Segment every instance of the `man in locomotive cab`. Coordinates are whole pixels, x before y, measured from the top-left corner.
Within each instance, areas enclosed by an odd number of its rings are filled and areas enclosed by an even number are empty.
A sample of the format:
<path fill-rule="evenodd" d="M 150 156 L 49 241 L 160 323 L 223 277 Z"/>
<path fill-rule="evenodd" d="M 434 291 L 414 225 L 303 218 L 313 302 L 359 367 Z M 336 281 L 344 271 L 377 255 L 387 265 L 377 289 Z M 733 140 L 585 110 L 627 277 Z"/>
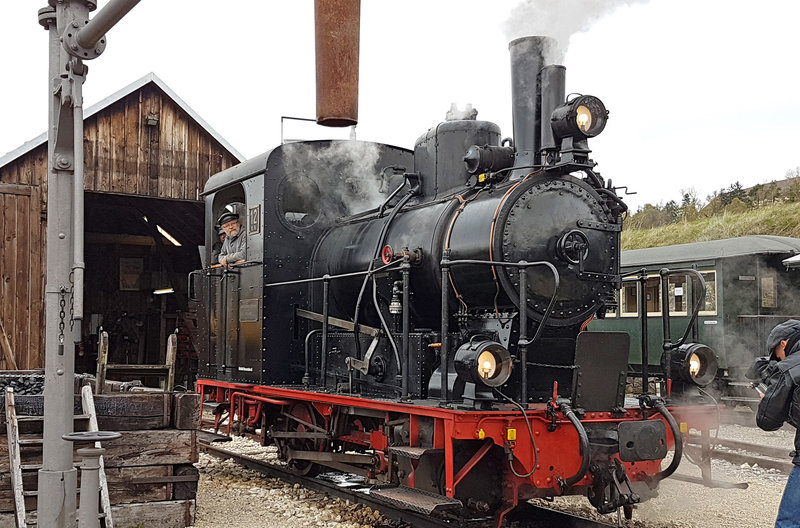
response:
<path fill-rule="evenodd" d="M 784 422 L 788 422 L 797 429 L 795 433 L 794 448 L 790 455 L 795 466 L 789 476 L 779 508 L 774 528 L 800 527 L 800 321 L 792 319 L 779 324 L 773 328 L 767 339 L 767 348 L 771 360 L 766 366 L 768 377 L 766 390 L 759 405 L 756 420 L 758 426 L 765 431 L 774 431 L 783 426 Z"/>
<path fill-rule="evenodd" d="M 219 264 L 229 267 L 231 265 L 246 259 L 246 236 L 243 231 L 241 222 L 238 214 L 230 211 L 225 211 L 219 218 L 218 223 L 226 235 L 219 254 L 218 260 Z"/>

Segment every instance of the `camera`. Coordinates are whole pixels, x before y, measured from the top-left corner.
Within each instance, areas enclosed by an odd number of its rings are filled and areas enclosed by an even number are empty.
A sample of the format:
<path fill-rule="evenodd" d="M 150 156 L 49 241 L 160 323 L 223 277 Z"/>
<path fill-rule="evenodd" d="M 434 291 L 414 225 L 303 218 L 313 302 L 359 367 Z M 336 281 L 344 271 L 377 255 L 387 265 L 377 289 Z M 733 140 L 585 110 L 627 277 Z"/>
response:
<path fill-rule="evenodd" d="M 753 364 L 745 374 L 746 379 L 752 380 L 751 387 L 754 388 L 762 398 L 766 391 L 768 385 L 768 381 L 772 374 L 777 364 L 777 361 L 771 359 L 767 356 L 756 357 Z"/>

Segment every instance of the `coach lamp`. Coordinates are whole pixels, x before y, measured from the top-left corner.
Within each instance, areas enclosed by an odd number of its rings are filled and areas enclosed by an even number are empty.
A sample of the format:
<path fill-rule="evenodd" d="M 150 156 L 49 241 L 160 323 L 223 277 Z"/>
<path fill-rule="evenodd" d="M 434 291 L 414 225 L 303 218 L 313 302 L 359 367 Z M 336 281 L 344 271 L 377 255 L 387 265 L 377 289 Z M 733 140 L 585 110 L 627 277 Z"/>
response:
<path fill-rule="evenodd" d="M 698 387 L 704 387 L 708 385 L 716 378 L 718 366 L 717 356 L 708 346 L 697 343 L 687 343 L 670 352 L 664 352 L 661 361 L 663 371 L 667 373 L 666 362 L 669 355 L 671 378 L 675 381 L 692 384 Z"/>
<path fill-rule="evenodd" d="M 478 407 L 486 408 L 485 402 L 491 402 L 495 399 L 491 389 L 503 385 L 510 378 L 512 367 L 512 359 L 507 349 L 497 342 L 475 336 L 469 342 L 464 344 L 457 350 L 454 360 L 455 369 L 458 376 L 456 393 L 461 388 L 463 392 L 463 399 L 465 403 Z"/>
<path fill-rule="evenodd" d="M 587 139 L 598 135 L 603 131 L 608 119 L 608 111 L 600 99 L 590 95 L 578 95 L 554 109 L 551 115 L 551 126 L 553 134 L 560 144 L 561 163 L 587 163 L 589 151 Z"/>

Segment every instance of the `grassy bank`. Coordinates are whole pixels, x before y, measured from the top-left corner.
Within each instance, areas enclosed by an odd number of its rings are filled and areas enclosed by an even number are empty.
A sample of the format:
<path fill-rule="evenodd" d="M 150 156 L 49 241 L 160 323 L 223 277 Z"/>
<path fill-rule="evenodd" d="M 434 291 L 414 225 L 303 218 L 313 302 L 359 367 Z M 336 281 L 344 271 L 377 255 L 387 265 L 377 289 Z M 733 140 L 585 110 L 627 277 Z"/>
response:
<path fill-rule="evenodd" d="M 624 229 L 622 233 L 622 249 L 635 249 L 737 237 L 751 235 L 774 235 L 800 238 L 800 203 L 787 203 L 748 211 L 741 213 L 722 213 L 713 217 L 684 222 L 648 229 Z"/>

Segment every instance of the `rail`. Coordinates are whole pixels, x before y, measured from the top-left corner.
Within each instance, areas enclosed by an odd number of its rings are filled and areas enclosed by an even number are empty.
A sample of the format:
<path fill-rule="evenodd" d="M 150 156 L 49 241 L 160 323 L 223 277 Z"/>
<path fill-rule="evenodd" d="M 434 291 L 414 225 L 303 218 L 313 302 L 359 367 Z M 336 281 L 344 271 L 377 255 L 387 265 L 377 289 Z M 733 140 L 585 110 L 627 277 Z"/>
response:
<path fill-rule="evenodd" d="M 358 491 L 366 486 L 346 487 L 340 486 L 335 481 L 300 476 L 290 471 L 287 466 L 266 462 L 200 441 L 200 448 L 209 454 L 221 459 L 231 459 L 247 468 L 272 478 L 276 478 L 292 484 L 299 484 L 308 489 L 357 504 L 362 504 L 380 512 L 386 517 L 398 523 L 405 523 L 416 528 L 452 528 L 457 525 L 466 528 L 485 528 L 490 521 L 486 518 L 468 519 L 441 518 L 399 508 L 373 498 L 367 493 Z M 585 518 L 569 513 L 527 503 L 522 503 L 507 515 L 507 519 L 520 528 L 541 528 L 557 526 L 563 528 L 604 528 L 615 525 Z"/>

